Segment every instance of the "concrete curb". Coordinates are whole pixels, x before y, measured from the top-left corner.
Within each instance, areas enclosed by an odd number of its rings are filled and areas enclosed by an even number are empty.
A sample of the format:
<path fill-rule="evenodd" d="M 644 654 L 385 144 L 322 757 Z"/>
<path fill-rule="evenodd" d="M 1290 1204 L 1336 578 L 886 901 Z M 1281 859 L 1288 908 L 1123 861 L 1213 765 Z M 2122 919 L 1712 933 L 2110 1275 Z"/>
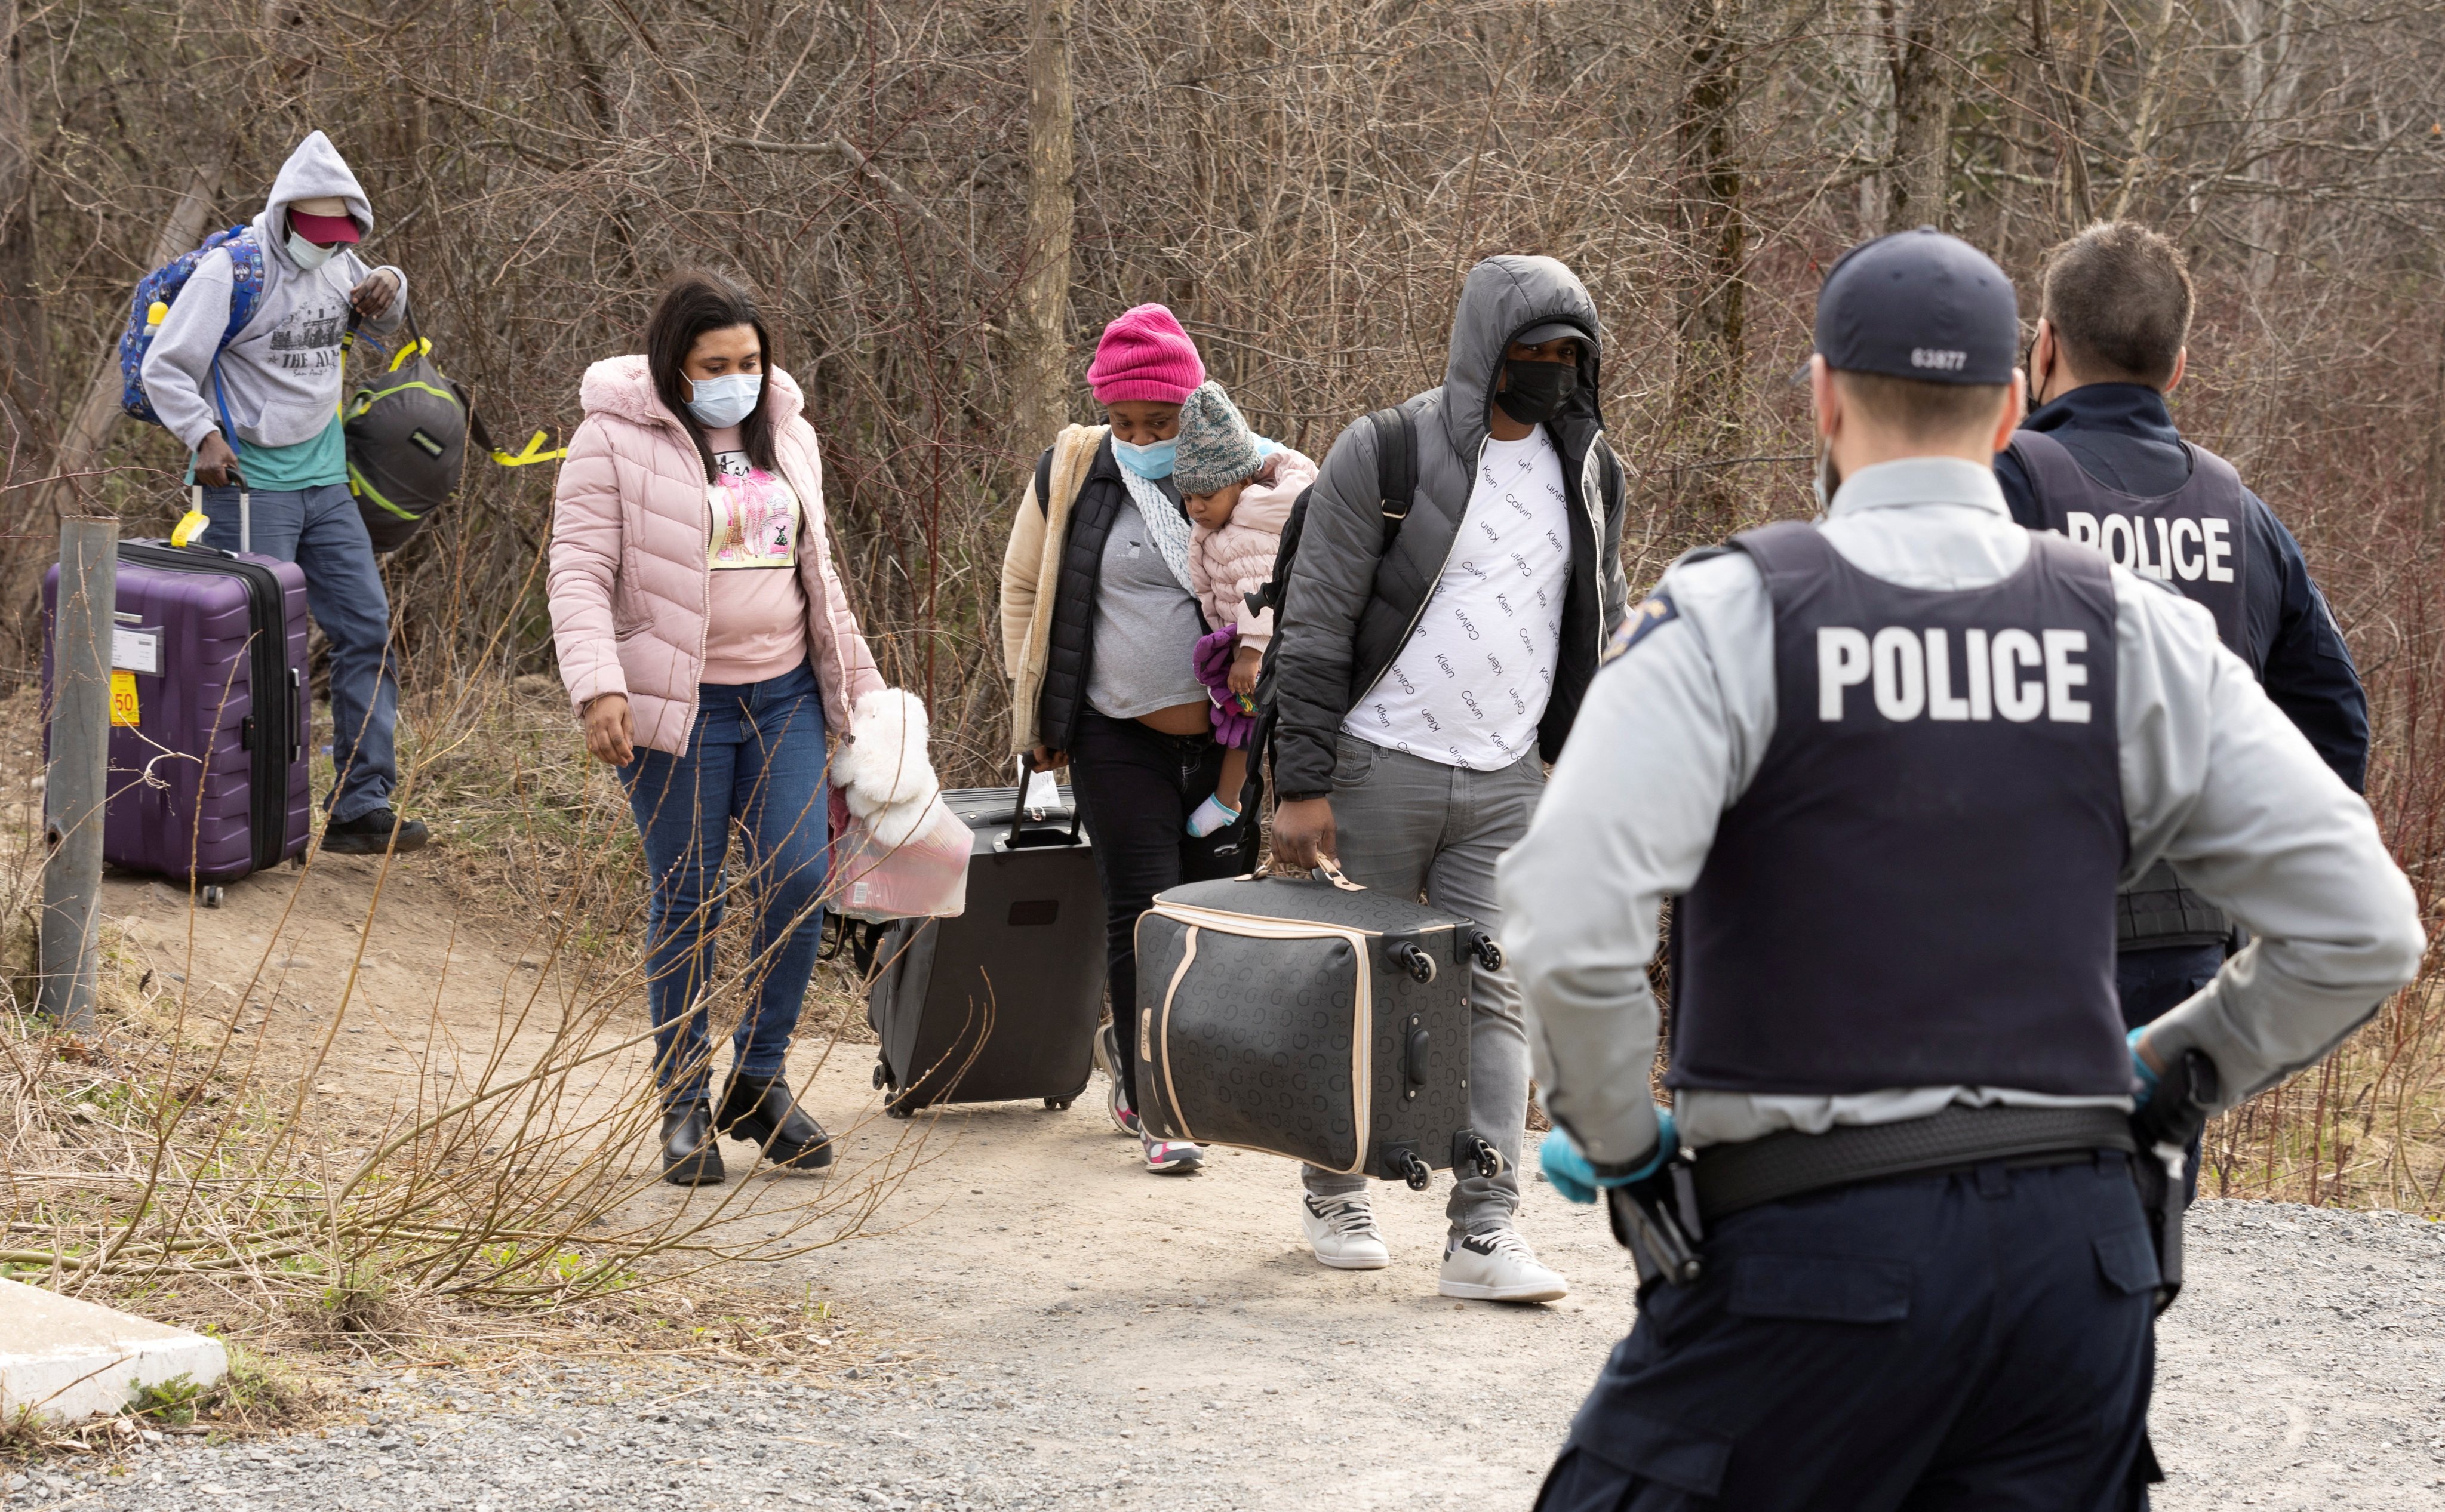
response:
<path fill-rule="evenodd" d="M 139 1387 L 161 1385 L 184 1373 L 199 1389 L 216 1384 L 228 1373 L 228 1352 L 219 1340 L 7 1279 L 0 1279 L 0 1412 L 11 1418 L 28 1406 L 48 1418 L 65 1422 L 123 1410 Z"/>

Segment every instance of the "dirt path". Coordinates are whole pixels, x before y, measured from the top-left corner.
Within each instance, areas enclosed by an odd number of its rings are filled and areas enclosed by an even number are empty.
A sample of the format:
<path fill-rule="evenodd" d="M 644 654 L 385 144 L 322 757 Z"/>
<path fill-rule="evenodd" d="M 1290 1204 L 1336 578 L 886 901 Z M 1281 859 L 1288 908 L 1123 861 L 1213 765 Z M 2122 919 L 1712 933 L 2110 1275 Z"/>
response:
<path fill-rule="evenodd" d="M 370 1415 L 394 1428 L 300 1437 L 258 1453 L 164 1447 L 133 1464 L 140 1484 L 117 1492 L 65 1481 L 61 1491 L 117 1507 L 364 1508 L 685 1505 L 929 1508 L 1113 1504 L 1167 1508 L 1524 1508 L 1602 1355 L 1633 1319 L 1630 1277 L 1596 1217 L 1531 1184 L 1521 1228 L 1576 1289 L 1551 1308 L 1453 1303 L 1433 1295 L 1443 1194 L 1381 1190 L 1377 1208 L 1396 1262 L 1380 1274 L 1337 1274 L 1316 1267 L 1298 1241 L 1293 1167 L 1267 1157 L 1223 1152 L 1193 1178 L 1148 1176 L 1090 1096 L 1065 1114 L 1018 1104 L 951 1110 L 906 1124 L 878 1116 L 865 1045 L 804 1050 L 794 1070 L 812 1108 L 844 1137 L 846 1181 L 887 1159 L 919 1160 L 855 1238 L 796 1260 L 735 1271 L 743 1289 L 832 1299 L 857 1323 L 857 1357 L 774 1376 L 535 1363 L 525 1374 L 366 1378 Z M 2192 1288 L 2164 1328 L 2156 1435 L 2174 1480 L 2157 1506 L 2445 1507 L 2445 1229 L 2413 1219 L 2234 1204 L 2210 1205 L 2195 1222 Z M 322 1084 L 373 1102 L 408 1087 L 422 1024 L 434 1015 L 472 1055 L 538 971 L 450 923 L 411 865 L 393 885 L 364 973 L 366 1017 L 342 1036 Z M 229 1000 L 266 954 L 288 977 L 266 995 L 274 1042 L 307 1044 L 358 944 L 373 864 L 319 863 L 273 949 L 289 874 L 232 890 L 228 907 L 197 915 L 192 982 Z M 185 952 L 185 900 L 144 881 L 113 879 L 105 905 L 159 970 Z M 755 1176 L 728 1190 L 750 1229 L 812 1196 L 809 1180 Z M 721 1200 L 656 1186 L 633 1204 L 647 1215 Z"/>

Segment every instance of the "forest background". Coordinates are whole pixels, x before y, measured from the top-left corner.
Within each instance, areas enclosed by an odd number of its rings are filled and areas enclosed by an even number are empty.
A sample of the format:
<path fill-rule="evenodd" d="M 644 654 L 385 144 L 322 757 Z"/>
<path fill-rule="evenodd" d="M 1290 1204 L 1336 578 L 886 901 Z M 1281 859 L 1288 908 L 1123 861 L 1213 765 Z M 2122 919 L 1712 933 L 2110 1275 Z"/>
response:
<path fill-rule="evenodd" d="M 1093 418 L 1082 369 L 1100 324 L 1134 302 L 1169 303 L 1259 429 L 1318 456 L 1350 419 L 1440 381 L 1451 301 L 1470 263 L 1500 251 L 1555 254 L 1586 280 L 1606 321 L 1603 413 L 1633 480 L 1630 576 L 1648 583 L 1680 550 L 1808 506 L 1809 442 L 1799 365 L 1823 266 L 1864 235 L 1932 222 L 1974 240 L 2030 288 L 2043 250 L 2096 216 L 2137 216 L 2179 238 L 2200 280 L 2191 374 L 2174 406 L 2185 433 L 2230 457 L 2301 538 L 2368 682 L 2377 733 L 2369 797 L 2434 920 L 2445 819 L 2445 9 L 2433 0 L 1215 0 L 1188 7 L 1138 0 L 0 0 L 0 679 L 29 681 L 41 659 L 36 588 L 64 513 L 116 513 L 126 535 L 161 534 L 183 505 L 178 451 L 159 430 L 116 420 L 115 345 L 137 277 L 162 255 L 257 212 L 277 164 L 309 128 L 330 132 L 376 206 L 372 254 L 408 269 L 420 325 L 505 444 L 574 427 L 586 364 L 631 349 L 656 289 L 680 266 L 725 268 L 758 286 L 824 443 L 834 547 L 888 676 L 927 697 L 947 779 L 989 781 L 1003 769 L 1005 690 L 992 612 L 1001 546 L 1026 468 L 1060 420 Z M 2445 1210 L 2445 995 L 2431 969 L 2326 1066 L 2224 1120 L 2212 1144 L 2210 1190 Z M 411 719 L 455 690 L 551 670 L 540 569 L 553 470 L 474 464 L 462 497 L 387 566 Z"/>

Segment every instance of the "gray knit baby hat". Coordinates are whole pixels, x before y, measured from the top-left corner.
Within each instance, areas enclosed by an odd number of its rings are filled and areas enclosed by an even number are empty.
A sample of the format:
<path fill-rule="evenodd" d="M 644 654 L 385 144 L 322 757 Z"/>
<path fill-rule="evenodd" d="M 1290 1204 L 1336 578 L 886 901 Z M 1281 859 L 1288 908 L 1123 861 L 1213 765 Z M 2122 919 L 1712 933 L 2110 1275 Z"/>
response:
<path fill-rule="evenodd" d="M 1260 457 L 1255 438 L 1220 383 L 1209 380 L 1191 392 L 1182 407 L 1172 479 L 1184 495 L 1206 495 L 1256 474 Z"/>

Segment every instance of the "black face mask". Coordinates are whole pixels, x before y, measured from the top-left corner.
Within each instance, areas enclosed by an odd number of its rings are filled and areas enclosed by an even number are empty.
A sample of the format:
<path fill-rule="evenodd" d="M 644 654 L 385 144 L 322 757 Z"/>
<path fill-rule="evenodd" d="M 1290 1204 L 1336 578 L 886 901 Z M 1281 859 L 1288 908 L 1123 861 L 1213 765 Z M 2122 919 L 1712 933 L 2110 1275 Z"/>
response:
<path fill-rule="evenodd" d="M 1577 390 L 1578 374 L 1575 363 L 1506 360 L 1502 370 L 1508 379 L 1508 385 L 1495 396 L 1495 401 L 1511 420 L 1522 424 L 1537 424 L 1551 420 Z"/>

